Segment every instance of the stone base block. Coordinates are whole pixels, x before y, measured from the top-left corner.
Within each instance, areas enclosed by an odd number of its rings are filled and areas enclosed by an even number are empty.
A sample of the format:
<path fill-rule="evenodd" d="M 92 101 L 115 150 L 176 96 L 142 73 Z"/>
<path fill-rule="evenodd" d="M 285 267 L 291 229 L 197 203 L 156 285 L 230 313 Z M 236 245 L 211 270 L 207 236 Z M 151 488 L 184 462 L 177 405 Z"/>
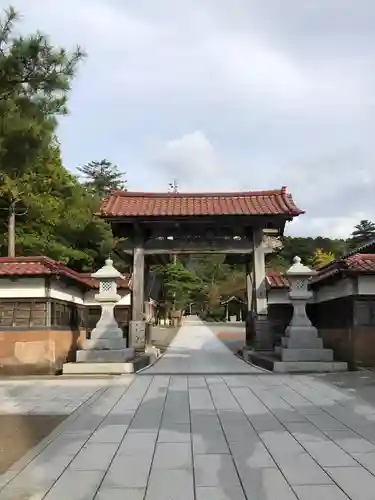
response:
<path fill-rule="evenodd" d="M 270 323 L 267 315 L 260 315 L 253 319 L 253 327 L 255 334 L 254 345 L 254 349 L 258 351 L 273 351 L 273 338 Z"/>
<path fill-rule="evenodd" d="M 292 361 L 284 362 L 274 353 L 265 352 L 247 351 L 244 355 L 245 359 L 250 362 L 271 372 L 284 373 L 323 373 L 348 371 L 347 363 L 334 361 L 332 362 L 308 361 Z"/>
<path fill-rule="evenodd" d="M 319 336 L 318 331 L 313 325 L 302 326 L 298 326 L 294 325 L 292 326 L 288 326 L 285 331 L 285 336 L 290 338 L 294 338 L 298 339 L 305 340 L 316 338 Z"/>
<path fill-rule="evenodd" d="M 91 335 L 91 339 L 98 338 L 102 338 L 104 337 L 110 339 L 122 339 L 123 337 L 123 333 L 121 329 L 119 327 L 115 326 L 99 325 L 99 322 L 98 325 L 92 330 Z"/>
<path fill-rule="evenodd" d="M 127 343 L 126 339 L 122 338 L 118 339 L 113 339 L 101 338 L 95 339 L 92 338 L 85 340 L 83 347 L 84 350 L 122 350 L 127 348 Z"/>
<path fill-rule="evenodd" d="M 146 321 L 138 321 L 132 320 L 129 324 L 129 329 L 130 347 L 137 349 L 144 349 L 146 341 Z"/>
<path fill-rule="evenodd" d="M 86 362 L 91 363 L 121 363 L 133 359 L 135 355 L 133 347 L 128 349 L 110 350 L 81 350 L 77 351 L 76 359 L 78 363 Z"/>
<path fill-rule="evenodd" d="M 63 366 L 63 375 L 117 375 L 135 373 L 134 365 L 132 362 L 116 363 L 109 363 L 101 362 L 97 363 L 93 362 L 83 363 L 65 363 Z"/>
<path fill-rule="evenodd" d="M 282 337 L 282 348 L 299 349 L 323 349 L 323 340 L 320 338 L 316 338 L 302 339 L 298 338 Z"/>
<path fill-rule="evenodd" d="M 279 361 L 275 361 L 273 364 L 273 372 L 278 373 L 323 373 L 338 372 L 347 371 L 348 367 L 346 362 L 335 362 L 307 361 L 291 361 L 287 362 Z"/>
<path fill-rule="evenodd" d="M 333 362 L 333 350 L 329 349 L 299 349 L 281 348 L 281 360 L 286 362 L 290 361 L 295 362 L 316 361 Z"/>

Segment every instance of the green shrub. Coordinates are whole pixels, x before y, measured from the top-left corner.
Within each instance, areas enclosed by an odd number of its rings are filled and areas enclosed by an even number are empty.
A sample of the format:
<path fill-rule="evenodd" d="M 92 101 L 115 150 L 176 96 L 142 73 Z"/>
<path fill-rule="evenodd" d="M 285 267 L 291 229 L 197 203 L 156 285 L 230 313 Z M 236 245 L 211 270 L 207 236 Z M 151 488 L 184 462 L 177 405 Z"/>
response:
<path fill-rule="evenodd" d="M 207 317 L 203 318 L 206 321 L 216 322 L 220 322 L 225 321 L 226 317 L 225 316 L 225 308 L 223 307 L 218 307 L 214 309 L 205 313 Z"/>

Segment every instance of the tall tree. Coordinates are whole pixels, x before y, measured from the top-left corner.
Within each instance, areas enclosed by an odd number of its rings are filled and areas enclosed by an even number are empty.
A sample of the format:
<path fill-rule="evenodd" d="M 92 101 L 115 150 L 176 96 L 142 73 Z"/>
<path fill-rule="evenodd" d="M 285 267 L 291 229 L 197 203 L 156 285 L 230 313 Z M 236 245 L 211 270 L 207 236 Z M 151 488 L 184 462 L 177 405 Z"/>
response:
<path fill-rule="evenodd" d="M 11 6 L 0 19 L 0 196 L 3 202 L 8 208 L 8 255 L 13 256 L 15 252 L 15 220 L 18 202 L 29 193 L 31 185 L 38 181 L 32 167 L 43 150 L 47 149 L 52 140 L 58 115 L 67 113 L 67 95 L 78 64 L 85 56 L 79 47 L 70 54 L 64 49 L 54 47 L 45 35 L 38 33 L 26 37 L 14 34 L 15 22 L 19 19 L 16 12 Z"/>
<path fill-rule="evenodd" d="M 375 225 L 372 221 L 366 220 L 361 220 L 355 227 L 352 233 L 350 238 L 348 240 L 348 244 L 351 249 L 354 249 L 374 239 L 375 239 Z"/>
<path fill-rule="evenodd" d="M 23 211 L 23 215 L 19 215 L 16 230 L 16 249 L 18 255 L 46 255 L 52 258 L 62 261 L 71 267 L 79 271 L 88 271 L 100 267 L 104 259 L 113 248 L 114 242 L 110 226 L 104 221 L 93 215 L 97 209 L 96 200 L 79 183 L 76 178 L 65 169 L 62 163 L 59 145 L 55 140 L 47 149 L 40 154 L 31 171 L 34 176 L 35 180 L 22 195 L 18 205 Z M 6 237 L 2 241 L 0 231 L 0 255 L 6 255 Z M 0 212 L 0 217 L 4 212 Z"/>
<path fill-rule="evenodd" d="M 266 261 L 266 269 L 270 271 L 279 272 L 285 272 L 291 265 L 291 263 L 284 257 L 283 256 L 281 251 L 280 253 L 276 253 L 268 255 Z"/>
<path fill-rule="evenodd" d="M 112 164 L 109 160 L 104 159 L 100 161 L 92 161 L 81 167 L 76 168 L 84 177 L 84 186 L 91 192 L 101 198 L 106 197 L 112 190 L 124 190 L 126 187 L 126 180 L 122 180 L 126 174 L 120 171 L 117 165 Z"/>
<path fill-rule="evenodd" d="M 201 281 L 198 277 L 195 272 L 185 268 L 181 262 L 169 263 L 164 266 L 156 266 L 154 269 L 157 274 L 162 280 L 166 301 L 171 309 L 182 310 L 186 308 L 189 303 L 194 292 L 199 289 L 202 285 Z"/>

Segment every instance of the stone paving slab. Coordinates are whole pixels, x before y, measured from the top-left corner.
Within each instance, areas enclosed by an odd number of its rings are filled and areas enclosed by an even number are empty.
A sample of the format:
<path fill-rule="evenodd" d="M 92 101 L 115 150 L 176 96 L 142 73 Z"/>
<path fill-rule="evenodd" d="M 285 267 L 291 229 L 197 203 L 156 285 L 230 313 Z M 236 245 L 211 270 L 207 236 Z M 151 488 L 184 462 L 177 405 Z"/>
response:
<path fill-rule="evenodd" d="M 197 368 L 198 363 L 213 362 L 206 374 L 174 373 L 167 375 L 145 370 L 141 376 L 127 376 L 110 379 L 63 379 L 28 381 L 0 381 L 0 412 L 8 414 L 16 409 L 26 414 L 64 411 L 67 417 L 52 433 L 0 478 L 0 500 L 147 500 L 373 500 L 375 488 L 375 400 L 367 389 L 362 391 L 358 374 L 353 374 L 355 385 L 347 374 L 334 377 L 299 375 L 272 375 L 259 371 L 254 372 L 229 352 L 225 375 L 218 374 L 218 366 L 222 360 L 222 348 L 211 342 L 211 350 L 183 368 Z M 198 322 L 194 343 L 206 336 Z M 248 372 L 238 373 L 237 362 L 247 367 Z M 366 388 L 371 385 L 366 374 Z"/>
<path fill-rule="evenodd" d="M 50 440 L 30 454 L 28 459 L 0 478 L 0 500 L 17 499 L 56 500 L 70 498 L 77 500 L 125 499 L 134 500 L 348 500 L 373 500 L 375 488 L 375 436 L 374 407 L 353 392 L 338 388 L 313 376 L 274 376 L 249 374 L 230 376 L 147 375 L 99 381 L 85 381 L 55 380 L 56 390 L 52 391 L 53 381 L 45 382 L 37 390 L 29 385 L 40 406 L 50 408 L 48 397 L 56 400 L 59 389 L 68 400 L 80 406 L 54 432 Z M 31 399 L 28 391 L 17 391 L 14 384 L 12 389 L 21 399 L 15 403 L 22 407 L 22 396 L 29 403 Z M 82 394 L 92 398 L 82 403 Z"/>
<path fill-rule="evenodd" d="M 263 371 L 255 366 L 246 363 L 234 355 L 232 351 L 214 334 L 212 330 L 196 317 L 194 316 L 185 319 L 184 325 L 180 329 L 168 347 L 164 355 L 150 368 L 146 369 L 144 373 L 151 374 L 202 374 L 206 375 L 211 374 L 235 374 L 262 373 Z"/>
<path fill-rule="evenodd" d="M 35 379 L 0 379 L 0 414 L 49 414 L 68 415 L 75 411 L 91 397 L 96 392 L 101 388 L 107 387 L 108 383 L 105 379 L 93 379 L 79 380 L 79 382 L 75 379 L 48 379 L 39 378 Z"/>

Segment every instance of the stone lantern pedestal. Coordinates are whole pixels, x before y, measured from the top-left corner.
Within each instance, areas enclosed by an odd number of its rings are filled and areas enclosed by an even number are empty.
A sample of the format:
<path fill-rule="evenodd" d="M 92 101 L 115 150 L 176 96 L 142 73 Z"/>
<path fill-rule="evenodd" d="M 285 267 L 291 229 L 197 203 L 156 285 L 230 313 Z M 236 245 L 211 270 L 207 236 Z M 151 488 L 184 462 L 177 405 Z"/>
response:
<path fill-rule="evenodd" d="M 70 374 L 113 374 L 130 373 L 134 371 L 133 363 L 131 363 L 135 355 L 134 348 L 127 348 L 126 341 L 123 337 L 123 333 L 116 321 L 114 314 L 116 303 L 120 300 L 121 296 L 117 294 L 117 287 L 116 280 L 122 277 L 120 272 L 113 267 L 113 263 L 111 259 L 107 259 L 104 266 L 98 271 L 90 276 L 99 280 L 99 293 L 95 295 L 95 300 L 101 305 L 101 316 L 96 326 L 91 333 L 91 338 L 85 340 L 82 350 L 78 350 L 76 354 L 76 363 L 68 363 L 63 366 L 63 373 Z"/>
<path fill-rule="evenodd" d="M 330 349 L 324 349 L 322 339 L 319 338 L 317 329 L 313 326 L 306 313 L 306 307 L 308 300 L 312 298 L 313 294 L 308 288 L 308 280 L 316 273 L 302 264 L 300 257 L 295 257 L 293 264 L 290 269 L 286 273 L 291 284 L 291 288 L 289 294 L 290 300 L 293 306 L 293 316 L 289 325 L 286 329 L 285 335 L 282 339 L 282 345 L 280 354 L 283 361 L 333 361 L 333 351 Z"/>
<path fill-rule="evenodd" d="M 315 371 L 341 371 L 347 369 L 347 364 L 340 362 L 334 362 L 333 350 L 323 348 L 323 342 L 319 335 L 317 330 L 312 324 L 306 313 L 306 306 L 308 301 L 313 297 L 313 293 L 308 289 L 309 279 L 316 273 L 302 264 L 300 257 L 295 257 L 292 266 L 286 273 L 289 279 L 291 286 L 289 294 L 290 300 L 293 307 L 293 315 L 282 339 L 281 347 L 276 348 L 276 354 L 281 358 L 281 362 L 274 362 L 274 371 L 289 372 L 294 371 L 298 372 Z"/>

